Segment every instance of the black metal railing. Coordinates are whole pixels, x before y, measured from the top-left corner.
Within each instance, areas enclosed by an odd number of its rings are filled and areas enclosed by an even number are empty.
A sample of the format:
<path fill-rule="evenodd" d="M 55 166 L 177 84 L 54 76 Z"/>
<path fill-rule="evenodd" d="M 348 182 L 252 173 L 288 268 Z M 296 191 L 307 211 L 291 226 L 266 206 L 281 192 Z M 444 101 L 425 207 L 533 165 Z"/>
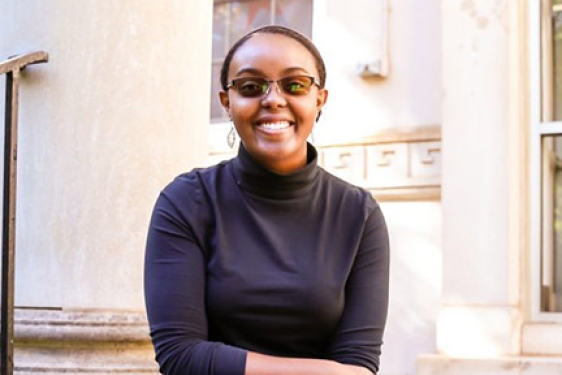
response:
<path fill-rule="evenodd" d="M 44 52 L 35 52 L 13 57 L 0 63 L 0 75 L 6 74 L 5 119 L 4 164 L 3 212 L 2 235 L 1 290 L 0 325 L 0 375 L 13 375 L 14 301 L 15 229 L 17 162 L 17 141 L 18 93 L 20 73 L 27 65 L 48 62 L 48 54 Z"/>

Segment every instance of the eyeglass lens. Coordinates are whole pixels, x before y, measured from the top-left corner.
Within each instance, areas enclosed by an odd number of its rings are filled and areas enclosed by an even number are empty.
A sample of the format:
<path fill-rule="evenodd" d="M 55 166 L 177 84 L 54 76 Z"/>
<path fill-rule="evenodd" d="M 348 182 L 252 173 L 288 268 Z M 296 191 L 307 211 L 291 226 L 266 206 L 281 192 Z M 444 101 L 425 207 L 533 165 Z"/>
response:
<path fill-rule="evenodd" d="M 292 76 L 282 78 L 277 81 L 271 81 L 261 77 L 245 77 L 236 79 L 232 81 L 232 85 L 241 96 L 252 98 L 259 97 L 268 93 L 273 83 L 276 82 L 278 89 L 282 92 L 289 95 L 296 96 L 305 95 L 309 93 L 312 85 L 314 84 L 314 78 L 307 76 Z"/>

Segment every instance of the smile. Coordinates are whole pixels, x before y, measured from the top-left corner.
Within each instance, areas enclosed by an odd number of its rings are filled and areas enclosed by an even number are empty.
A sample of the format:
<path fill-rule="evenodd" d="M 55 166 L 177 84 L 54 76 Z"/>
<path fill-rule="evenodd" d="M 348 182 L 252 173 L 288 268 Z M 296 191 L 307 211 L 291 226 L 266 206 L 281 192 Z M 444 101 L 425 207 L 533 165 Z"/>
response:
<path fill-rule="evenodd" d="M 264 123 L 258 124 L 258 128 L 259 127 L 266 130 L 282 130 L 287 128 L 290 127 L 291 123 L 287 121 L 280 121 L 278 122 Z"/>

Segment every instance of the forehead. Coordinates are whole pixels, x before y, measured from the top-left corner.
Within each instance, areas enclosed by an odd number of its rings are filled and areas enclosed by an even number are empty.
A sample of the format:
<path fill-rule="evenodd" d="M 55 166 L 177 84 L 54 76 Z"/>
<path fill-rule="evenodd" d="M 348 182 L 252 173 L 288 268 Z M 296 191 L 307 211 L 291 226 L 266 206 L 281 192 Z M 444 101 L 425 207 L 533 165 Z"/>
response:
<path fill-rule="evenodd" d="M 232 77 L 243 71 L 250 70 L 254 70 L 260 72 L 266 76 L 275 77 L 285 72 L 301 70 L 301 73 L 317 76 L 316 64 L 313 56 L 309 50 L 299 42 L 287 36 L 280 34 L 268 34 L 264 33 L 254 35 L 243 44 L 235 53 L 231 62 L 228 76 Z"/>

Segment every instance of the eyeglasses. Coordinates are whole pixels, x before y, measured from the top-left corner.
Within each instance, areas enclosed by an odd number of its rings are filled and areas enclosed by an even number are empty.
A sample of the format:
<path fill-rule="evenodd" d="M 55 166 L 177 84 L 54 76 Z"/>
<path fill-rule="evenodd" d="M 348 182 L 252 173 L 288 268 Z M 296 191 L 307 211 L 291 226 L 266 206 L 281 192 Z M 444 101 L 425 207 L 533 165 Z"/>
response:
<path fill-rule="evenodd" d="M 298 76 L 292 76 L 284 77 L 278 80 L 271 80 L 261 77 L 245 77 L 234 79 L 231 82 L 227 87 L 227 89 L 234 88 L 242 97 L 251 98 L 258 98 L 269 94 L 273 82 L 276 83 L 278 93 L 281 94 L 283 93 L 292 96 L 301 96 L 309 93 L 313 85 L 320 86 L 314 77 L 302 75 Z"/>

